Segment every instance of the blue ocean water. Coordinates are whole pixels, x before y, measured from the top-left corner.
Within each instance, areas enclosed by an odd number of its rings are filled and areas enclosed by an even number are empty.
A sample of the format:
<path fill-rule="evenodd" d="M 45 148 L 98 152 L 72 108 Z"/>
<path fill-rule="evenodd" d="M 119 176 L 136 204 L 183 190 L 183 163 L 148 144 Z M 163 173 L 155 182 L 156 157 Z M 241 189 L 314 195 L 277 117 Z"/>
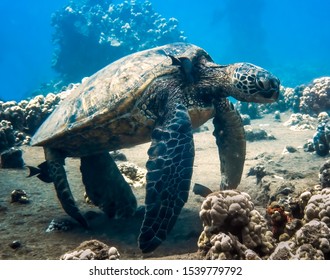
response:
<path fill-rule="evenodd" d="M 189 41 L 206 49 L 217 63 L 224 64 L 242 61 L 254 63 L 274 72 L 281 80 L 284 86 L 296 86 L 321 76 L 330 76 L 330 1 L 324 0 L 219 0 L 151 0 L 154 9 L 165 18 L 176 17 L 179 21 L 180 29 L 184 31 Z M 41 83 L 45 83 L 58 75 L 51 68 L 52 55 L 54 48 L 51 39 L 54 30 L 50 23 L 52 13 L 69 3 L 69 0 L 15 0 L 0 0 L 0 36 L 1 40 L 0 49 L 0 100 L 19 100 L 29 97 L 35 89 L 39 87 Z M 119 3 L 123 1 L 117 0 L 113 3 Z"/>

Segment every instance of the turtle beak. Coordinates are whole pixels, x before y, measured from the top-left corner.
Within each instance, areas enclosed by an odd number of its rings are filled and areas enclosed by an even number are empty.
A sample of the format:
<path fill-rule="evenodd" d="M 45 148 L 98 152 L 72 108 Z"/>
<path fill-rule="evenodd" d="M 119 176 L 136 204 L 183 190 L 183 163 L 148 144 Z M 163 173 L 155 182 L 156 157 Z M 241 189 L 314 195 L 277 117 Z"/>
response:
<path fill-rule="evenodd" d="M 276 91 L 274 89 L 273 94 L 271 98 L 272 102 L 277 101 L 279 97 L 280 92 L 279 89 Z"/>
<path fill-rule="evenodd" d="M 275 101 L 278 100 L 280 91 L 280 80 L 276 77 L 269 73 L 265 75 L 263 72 L 262 74 L 258 75 L 257 75 L 255 83 L 259 89 L 259 93 L 263 98 L 265 103 L 270 103 Z"/>

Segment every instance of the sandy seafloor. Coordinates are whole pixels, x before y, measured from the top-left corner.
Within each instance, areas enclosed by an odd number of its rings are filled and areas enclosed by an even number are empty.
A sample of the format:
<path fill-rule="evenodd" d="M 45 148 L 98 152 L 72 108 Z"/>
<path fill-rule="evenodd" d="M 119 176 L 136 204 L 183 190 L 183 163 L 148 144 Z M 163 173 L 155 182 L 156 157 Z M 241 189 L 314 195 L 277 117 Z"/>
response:
<path fill-rule="evenodd" d="M 137 247 L 137 239 L 142 219 L 138 217 L 119 220 L 111 220 L 96 208 L 84 202 L 84 190 L 79 169 L 80 159 L 68 159 L 66 167 L 72 190 L 79 206 L 83 212 L 94 211 L 98 213 L 91 221 L 91 230 L 83 229 L 64 213 L 56 196 L 53 185 L 44 183 L 36 178 L 26 178 L 28 171 L 24 169 L 0 169 L 0 259 L 59 259 L 61 255 L 77 247 L 82 242 L 87 240 L 96 239 L 117 248 L 122 259 L 142 259 L 146 258 L 179 259 L 199 259 L 197 241 L 202 229 L 202 224 L 199 217 L 199 210 L 203 198 L 196 195 L 191 191 L 189 198 L 174 228 L 166 240 L 160 247 L 150 254 L 143 255 Z M 250 193 L 256 207 L 261 213 L 265 212 L 266 203 L 263 197 L 263 191 L 257 186 L 255 177 L 247 176 L 249 169 L 259 163 L 263 164 L 270 175 L 266 178 L 270 183 L 269 195 L 280 185 L 290 184 L 295 186 L 295 192 L 299 193 L 306 188 L 316 185 L 319 181 L 318 177 L 319 169 L 329 157 L 321 157 L 315 154 L 304 152 L 302 147 L 316 130 L 294 131 L 282 124 L 289 118 L 290 112 L 281 115 L 282 122 L 276 122 L 271 115 L 251 122 L 252 126 L 264 128 L 268 132 L 275 136 L 277 140 L 266 140 L 247 143 L 247 156 L 241 183 L 238 189 Z M 199 183 L 209 187 L 214 191 L 218 190 L 220 172 L 217 148 L 211 130 L 194 134 L 196 152 L 192 184 Z M 129 149 L 122 150 L 130 162 L 144 168 L 147 157 L 147 150 L 150 144 L 148 143 Z M 26 164 L 35 166 L 44 161 L 42 148 L 23 146 L 23 157 Z M 11 203 L 11 192 L 15 189 L 24 189 L 30 197 L 30 204 L 21 204 Z M 71 225 L 71 230 L 46 232 L 47 227 L 53 219 L 57 221 L 68 221 Z M 141 205 L 144 201 L 145 189 L 133 189 Z M 298 148 L 296 153 L 283 154 L 283 149 L 288 145 Z M 21 248 L 13 249 L 9 246 L 14 240 L 20 240 Z"/>

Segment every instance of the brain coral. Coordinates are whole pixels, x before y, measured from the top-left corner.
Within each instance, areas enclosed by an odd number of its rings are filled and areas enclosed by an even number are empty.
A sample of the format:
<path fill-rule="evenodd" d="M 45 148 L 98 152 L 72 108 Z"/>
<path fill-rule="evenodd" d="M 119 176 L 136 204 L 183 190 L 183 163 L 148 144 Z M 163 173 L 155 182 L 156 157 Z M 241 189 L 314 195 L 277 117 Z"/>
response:
<path fill-rule="evenodd" d="M 304 218 L 307 222 L 311 221 L 315 219 L 319 220 L 325 223 L 330 229 L 330 189 L 328 188 L 324 188 L 323 190 L 318 193 L 313 195 L 309 200 L 304 210 Z"/>
<path fill-rule="evenodd" d="M 260 257 L 265 257 L 271 253 L 274 247 L 274 241 L 272 233 L 268 228 L 267 222 L 259 212 L 255 210 L 250 197 L 247 193 L 231 190 L 227 190 L 210 194 L 204 201 L 201 207 L 200 216 L 203 223 L 204 229 L 199 238 L 198 245 L 199 249 L 205 254 L 207 259 L 257 259 Z"/>

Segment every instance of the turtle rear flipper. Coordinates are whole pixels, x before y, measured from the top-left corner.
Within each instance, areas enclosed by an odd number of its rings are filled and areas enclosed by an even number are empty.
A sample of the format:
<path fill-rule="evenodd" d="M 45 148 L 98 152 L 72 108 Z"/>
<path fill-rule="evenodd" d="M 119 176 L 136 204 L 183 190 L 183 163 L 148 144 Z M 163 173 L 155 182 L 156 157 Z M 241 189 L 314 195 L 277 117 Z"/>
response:
<path fill-rule="evenodd" d="M 182 105 L 177 105 L 174 111 L 168 113 L 163 124 L 158 125 L 154 130 L 152 134 L 152 144 L 148 151 L 149 159 L 147 163 L 147 190 L 145 202 L 146 206 L 146 211 L 139 238 L 139 246 L 143 253 L 151 252 L 165 240 L 167 235 L 175 224 L 176 220 L 188 198 L 190 183 L 192 172 L 194 156 L 194 148 L 191 123 L 186 107 Z"/>
<path fill-rule="evenodd" d="M 103 153 L 87 156 L 81 158 L 81 165 L 80 169 L 82 173 L 82 177 L 86 190 L 87 195 L 95 205 L 101 209 L 111 218 L 117 218 L 133 216 L 137 208 L 137 202 L 135 197 L 129 184 L 126 182 L 109 152 L 103 152 Z"/>
<path fill-rule="evenodd" d="M 64 158 L 60 155 L 54 150 L 49 148 L 45 148 L 45 155 L 48 166 L 49 172 L 50 177 L 54 183 L 55 189 L 59 200 L 62 206 L 66 213 L 80 223 L 84 228 L 89 228 L 88 224 L 86 220 L 79 210 L 75 203 L 69 184 L 67 180 L 66 172 L 64 168 Z"/>

